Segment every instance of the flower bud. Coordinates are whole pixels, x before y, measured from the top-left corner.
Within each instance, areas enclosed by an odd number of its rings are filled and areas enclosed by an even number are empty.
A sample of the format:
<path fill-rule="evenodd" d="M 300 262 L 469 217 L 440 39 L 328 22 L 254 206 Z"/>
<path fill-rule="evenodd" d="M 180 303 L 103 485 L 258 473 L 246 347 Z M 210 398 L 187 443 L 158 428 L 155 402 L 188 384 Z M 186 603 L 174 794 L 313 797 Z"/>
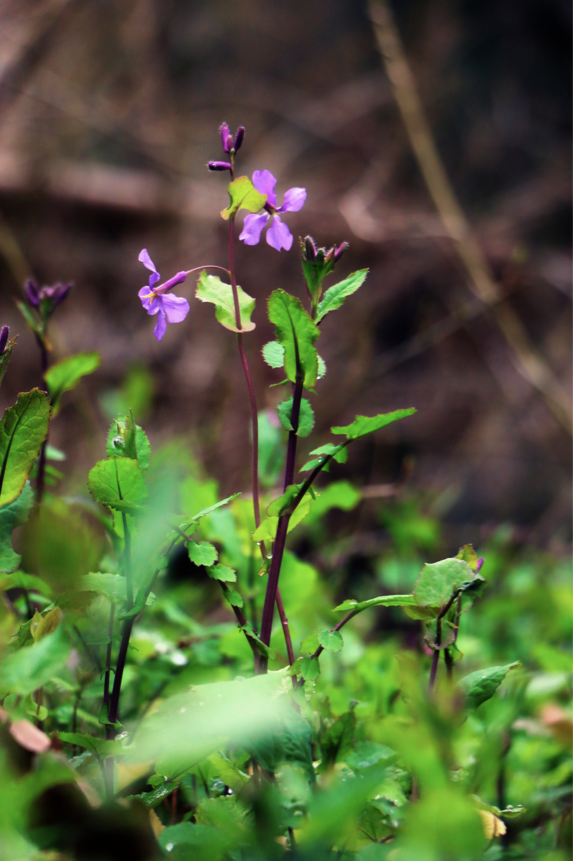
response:
<path fill-rule="evenodd" d="M 233 138 L 231 134 L 229 134 L 227 138 L 226 148 L 225 152 L 230 152 L 233 148 Z"/>
<path fill-rule="evenodd" d="M 224 121 L 220 128 L 221 139 L 222 147 L 224 152 L 229 152 L 230 148 L 228 146 L 228 140 L 230 135 L 230 131 L 227 123 Z"/>
<path fill-rule="evenodd" d="M 9 335 L 9 326 L 4 325 L 0 331 L 0 354 L 3 354 L 5 350 Z"/>
<path fill-rule="evenodd" d="M 306 236 L 304 242 L 304 255 L 307 261 L 313 261 L 316 259 L 317 251 L 316 244 L 311 236 Z"/>
<path fill-rule="evenodd" d="M 24 286 L 24 290 L 29 303 L 34 307 L 38 307 L 40 303 L 40 299 L 37 282 L 33 279 L 29 278 L 26 282 Z"/>
<path fill-rule="evenodd" d="M 243 142 L 244 137 L 245 133 L 245 128 L 241 126 L 237 130 L 235 136 L 233 147 L 235 154 L 239 150 Z"/>
<path fill-rule="evenodd" d="M 477 575 L 480 571 L 484 563 L 485 559 L 484 558 L 480 558 L 477 560 L 476 569 L 476 573 Z"/>
<path fill-rule="evenodd" d="M 69 293 L 73 285 L 73 281 L 66 284 L 59 283 L 50 288 L 42 288 L 50 291 L 48 295 L 55 307 L 63 302 Z"/>
<path fill-rule="evenodd" d="M 208 169 L 212 171 L 224 171 L 228 170 L 231 171 L 232 167 L 230 163 L 226 162 L 218 161 L 210 161 L 208 164 Z"/>
<path fill-rule="evenodd" d="M 334 264 L 337 264 L 341 258 L 347 250 L 349 246 L 349 243 L 345 241 L 334 251 Z"/>

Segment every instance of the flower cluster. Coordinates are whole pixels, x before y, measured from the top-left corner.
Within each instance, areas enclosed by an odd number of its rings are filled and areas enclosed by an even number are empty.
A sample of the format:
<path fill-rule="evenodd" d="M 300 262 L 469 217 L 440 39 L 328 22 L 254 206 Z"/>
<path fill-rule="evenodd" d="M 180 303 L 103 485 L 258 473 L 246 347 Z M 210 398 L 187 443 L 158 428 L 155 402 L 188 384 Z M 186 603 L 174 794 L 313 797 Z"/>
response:
<path fill-rule="evenodd" d="M 283 248 L 288 251 L 292 247 L 293 237 L 287 225 L 282 222 L 279 213 L 299 211 L 304 205 L 306 198 L 306 188 L 293 187 L 285 192 L 282 206 L 277 206 L 277 197 L 275 191 L 277 180 L 268 170 L 254 171 L 252 179 L 254 187 L 262 194 L 267 194 L 267 200 L 264 208 L 266 212 L 250 214 L 245 217 L 243 230 L 239 237 L 246 245 L 256 245 L 260 241 L 261 233 L 270 220 L 271 224 L 266 234 L 266 240 L 269 245 L 280 252 Z"/>
<path fill-rule="evenodd" d="M 44 286 L 40 288 L 39 284 L 35 280 L 30 278 L 26 282 L 24 286 L 24 290 L 29 303 L 33 308 L 37 309 L 40 315 L 43 319 L 47 319 L 52 314 L 56 307 L 62 303 L 68 295 L 73 286 L 73 282 L 63 284 L 59 282 L 51 286 Z"/>
<path fill-rule="evenodd" d="M 159 315 L 154 330 L 154 334 L 158 341 L 161 341 L 165 333 L 168 322 L 172 323 L 183 322 L 189 311 L 189 304 L 186 299 L 173 295 L 166 295 L 172 288 L 186 279 L 188 273 L 184 271 L 179 272 L 174 276 L 159 286 L 155 286 L 160 279 L 160 275 L 149 255 L 147 249 L 143 249 L 140 253 L 138 259 L 150 272 L 148 287 L 142 287 L 138 294 L 145 309 L 149 315 Z"/>
<path fill-rule="evenodd" d="M 221 126 L 220 130 L 222 147 L 224 153 L 230 156 L 231 161 L 210 161 L 207 168 L 212 171 L 230 171 L 232 174 L 235 155 L 241 147 L 245 134 L 245 128 L 241 126 L 237 129 L 234 138 L 231 134 L 228 125 L 225 121 Z"/>

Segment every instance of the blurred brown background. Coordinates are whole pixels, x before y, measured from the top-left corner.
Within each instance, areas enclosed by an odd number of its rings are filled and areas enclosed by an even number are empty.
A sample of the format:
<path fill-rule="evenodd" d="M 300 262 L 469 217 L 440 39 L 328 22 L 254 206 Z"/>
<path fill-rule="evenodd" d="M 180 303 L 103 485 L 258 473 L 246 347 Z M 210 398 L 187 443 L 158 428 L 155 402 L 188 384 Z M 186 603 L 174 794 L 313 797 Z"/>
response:
<path fill-rule="evenodd" d="M 218 213 L 226 204 L 226 174 L 209 174 L 206 161 L 221 158 L 218 127 L 223 120 L 248 129 L 238 165 L 239 175 L 266 168 L 277 176 L 279 194 L 295 184 L 309 190 L 304 209 L 286 218 L 295 237 L 311 233 L 322 246 L 347 239 L 352 247 L 337 271 L 341 276 L 367 265 L 372 270 L 365 286 L 323 324 L 320 351 L 329 368 L 313 402 L 318 419 L 313 444 L 326 441 L 329 427 L 368 414 L 416 405 L 419 414 L 355 447 L 345 474 L 361 486 L 389 485 L 405 477 L 437 500 L 454 542 L 477 540 L 492 525 L 511 521 L 527 540 L 549 547 L 563 546 L 570 534 L 570 437 L 540 391 L 517 369 L 515 353 L 484 303 L 479 301 L 421 177 L 380 54 L 364 0 L 31 0 L 4 0 L 0 9 L 0 318 L 20 339 L 0 396 L 2 409 L 40 380 L 38 351 L 13 302 L 27 274 L 44 283 L 74 279 L 75 291 L 53 318 L 54 360 L 75 351 L 100 350 L 103 367 L 69 398 L 53 429 L 52 442 L 67 451 L 66 483 L 74 491 L 103 449 L 103 435 L 126 374 L 151 370 L 154 396 L 142 419 L 155 443 L 186 434 L 225 492 L 248 488 L 248 405 L 234 337 L 215 322 L 212 306 L 192 301 L 190 315 L 158 344 L 136 294 L 148 278 L 136 255 L 146 246 L 163 277 L 206 263 L 226 264 L 226 228 Z M 569 391 L 571 319 L 570 191 L 570 5 L 563 0 L 399 0 L 392 8 L 442 159 L 507 307 L 524 328 L 531 347 L 543 357 L 551 381 Z M 279 254 L 264 243 L 253 248 L 237 245 L 238 282 L 258 300 L 256 331 L 246 339 L 261 407 L 275 405 L 284 390 L 267 388 L 279 376 L 259 360 L 261 346 L 274 334 L 265 317 L 265 297 L 278 286 L 304 297 L 298 250 Z M 194 283 L 190 280 L 176 292 L 191 299 Z"/>

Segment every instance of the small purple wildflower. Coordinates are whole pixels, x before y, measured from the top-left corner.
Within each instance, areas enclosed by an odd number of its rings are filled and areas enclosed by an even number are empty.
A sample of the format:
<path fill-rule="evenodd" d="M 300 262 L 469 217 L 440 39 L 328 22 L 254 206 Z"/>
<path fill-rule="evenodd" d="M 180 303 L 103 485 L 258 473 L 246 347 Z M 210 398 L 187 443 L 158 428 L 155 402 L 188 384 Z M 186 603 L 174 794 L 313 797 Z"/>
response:
<path fill-rule="evenodd" d="M 9 335 L 9 326 L 4 325 L 0 331 L 0 354 L 3 354 L 5 350 Z"/>
<path fill-rule="evenodd" d="M 208 169 L 212 171 L 223 171 L 227 170 L 230 171 L 232 170 L 232 166 L 229 162 L 217 161 L 210 161 L 208 164 Z"/>
<path fill-rule="evenodd" d="M 189 311 L 189 305 L 186 299 L 172 295 L 164 295 L 172 288 L 186 279 L 187 273 L 183 271 L 178 273 L 170 279 L 156 287 L 160 277 L 148 253 L 147 249 L 143 249 L 140 253 L 138 259 L 151 273 L 149 280 L 149 286 L 141 288 L 138 294 L 145 309 L 149 315 L 158 315 L 158 319 L 154 330 L 154 334 L 158 341 L 161 341 L 166 331 L 167 323 L 174 323 L 183 322 Z"/>
<path fill-rule="evenodd" d="M 44 310 L 50 313 L 66 298 L 74 283 L 63 284 L 59 282 L 51 286 L 44 286 L 40 288 L 37 282 L 33 279 L 28 279 L 23 287 L 30 305 L 37 308 L 43 306 Z"/>
<path fill-rule="evenodd" d="M 306 199 L 306 188 L 293 187 L 285 192 L 283 204 L 277 208 L 277 198 L 274 190 L 277 180 L 268 170 L 254 171 L 252 179 L 254 187 L 262 194 L 267 194 L 267 201 L 264 207 L 266 212 L 258 214 L 250 214 L 245 217 L 243 230 L 239 237 L 246 245 L 256 245 L 260 240 L 261 234 L 270 217 L 271 223 L 266 235 L 266 240 L 269 245 L 280 252 L 283 248 L 288 251 L 292 246 L 293 238 L 289 229 L 281 220 L 278 213 L 299 211 L 303 206 Z"/>

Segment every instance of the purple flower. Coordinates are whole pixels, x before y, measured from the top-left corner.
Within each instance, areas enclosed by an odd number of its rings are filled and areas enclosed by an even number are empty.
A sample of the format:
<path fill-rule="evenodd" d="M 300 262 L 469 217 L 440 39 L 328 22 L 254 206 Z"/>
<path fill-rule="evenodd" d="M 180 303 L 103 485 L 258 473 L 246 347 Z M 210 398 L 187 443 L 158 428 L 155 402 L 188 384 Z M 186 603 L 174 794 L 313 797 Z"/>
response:
<path fill-rule="evenodd" d="M 141 288 L 138 294 L 146 311 L 150 315 L 158 314 L 158 319 L 154 330 L 154 334 L 158 341 L 162 340 L 166 330 L 167 322 L 172 323 L 183 322 L 189 311 L 189 305 L 186 299 L 172 295 L 164 295 L 172 288 L 186 279 L 187 273 L 183 271 L 178 273 L 170 279 L 156 287 L 160 277 L 146 249 L 140 252 L 138 259 L 152 273 L 149 278 L 149 286 Z"/>
<path fill-rule="evenodd" d="M 277 208 L 277 198 L 274 190 L 277 180 L 268 170 L 254 171 L 252 179 L 254 187 L 262 194 L 267 194 L 267 201 L 264 208 L 265 212 L 258 214 L 250 214 L 245 217 L 243 231 L 238 238 L 248 245 L 256 245 L 260 240 L 261 234 L 270 217 L 271 223 L 266 235 L 266 240 L 268 244 L 280 252 L 283 248 L 288 251 L 292 247 L 293 239 L 291 232 L 281 220 L 278 213 L 300 211 L 306 199 L 306 189 L 294 187 L 285 192 L 283 204 Z"/>
<path fill-rule="evenodd" d="M 63 284 L 59 282 L 51 286 L 44 286 L 40 288 L 36 280 L 29 278 L 23 287 L 30 305 L 37 308 L 42 305 L 45 312 L 49 314 L 66 298 L 74 283 Z"/>
<path fill-rule="evenodd" d="M 5 350 L 9 335 L 9 327 L 5 325 L 0 329 L 0 354 L 3 354 Z"/>

